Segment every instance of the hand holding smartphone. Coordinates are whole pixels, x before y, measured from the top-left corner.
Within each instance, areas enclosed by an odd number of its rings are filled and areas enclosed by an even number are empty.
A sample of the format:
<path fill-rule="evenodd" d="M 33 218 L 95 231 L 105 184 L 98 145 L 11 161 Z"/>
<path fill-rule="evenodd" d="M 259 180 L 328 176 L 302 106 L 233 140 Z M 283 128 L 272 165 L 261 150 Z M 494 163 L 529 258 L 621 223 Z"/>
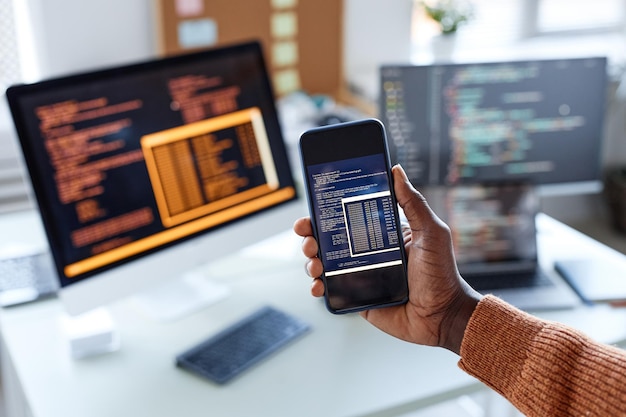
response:
<path fill-rule="evenodd" d="M 300 137 L 300 149 L 313 230 L 319 246 L 319 256 L 324 267 L 325 301 L 329 311 L 336 314 L 352 312 L 401 304 L 408 300 L 408 287 L 406 271 L 406 259 L 399 221 L 398 209 L 393 187 L 389 157 L 384 126 L 377 119 L 367 119 L 358 121 L 338 124 L 308 130 Z"/>

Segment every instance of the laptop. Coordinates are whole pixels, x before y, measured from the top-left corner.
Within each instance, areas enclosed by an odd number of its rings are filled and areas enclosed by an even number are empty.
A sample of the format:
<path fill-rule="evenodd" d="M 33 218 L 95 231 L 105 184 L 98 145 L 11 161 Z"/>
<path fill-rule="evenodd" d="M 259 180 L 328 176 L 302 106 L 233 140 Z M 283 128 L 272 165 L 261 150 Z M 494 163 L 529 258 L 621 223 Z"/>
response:
<path fill-rule="evenodd" d="M 581 300 L 571 288 L 556 274 L 550 274 L 541 268 L 538 258 L 537 232 L 535 222 L 540 203 L 535 187 L 526 182 L 463 185 L 448 187 L 426 197 L 433 208 L 451 228 L 456 259 L 460 273 L 473 288 L 484 294 L 494 294 L 524 311 L 572 308 L 581 304 Z"/>

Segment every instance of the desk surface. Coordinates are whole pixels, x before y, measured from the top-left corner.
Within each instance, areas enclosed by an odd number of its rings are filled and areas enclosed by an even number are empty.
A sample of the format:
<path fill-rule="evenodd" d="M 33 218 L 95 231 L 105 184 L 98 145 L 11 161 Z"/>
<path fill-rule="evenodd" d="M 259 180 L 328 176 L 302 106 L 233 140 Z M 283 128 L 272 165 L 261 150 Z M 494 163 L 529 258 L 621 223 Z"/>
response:
<path fill-rule="evenodd" d="M 303 259 L 299 252 L 300 239 L 288 232 L 269 241 L 207 267 L 204 271 L 210 279 L 225 283 L 233 290 L 229 297 L 199 312 L 172 323 L 160 323 L 144 317 L 127 300 L 109 306 L 122 337 L 121 351 L 81 360 L 71 359 L 60 323 L 63 306 L 55 299 L 3 310 L 0 316 L 5 362 L 8 361 L 33 416 L 109 416 L 113 415 L 150 416 L 262 415 L 281 416 L 359 416 L 394 415 L 484 388 L 481 384 L 458 369 L 456 355 L 441 349 L 422 347 L 399 341 L 380 332 L 355 315 L 334 316 L 327 312 L 322 302 L 309 296 L 309 282 L 303 271 Z M 313 331 L 224 387 L 207 382 L 174 366 L 174 355 L 267 303 L 310 321 Z M 612 343 L 626 341 L 626 311 L 603 306 L 547 313 L 543 316 L 573 325 L 602 341 Z M 577 254 L 624 257 L 546 216 L 538 218 L 541 250 L 547 263 L 553 257 Z M 7 242 L 12 230 L 23 231 L 12 237 L 26 241 L 42 237 L 35 215 L 23 214 L 1 220 L 2 239 Z"/>

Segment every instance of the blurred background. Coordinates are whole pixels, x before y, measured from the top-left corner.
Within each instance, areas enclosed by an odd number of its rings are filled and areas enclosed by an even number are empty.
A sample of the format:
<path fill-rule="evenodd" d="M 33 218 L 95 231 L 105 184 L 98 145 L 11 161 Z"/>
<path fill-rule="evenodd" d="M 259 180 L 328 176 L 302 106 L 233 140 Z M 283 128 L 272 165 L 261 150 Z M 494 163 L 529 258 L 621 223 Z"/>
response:
<path fill-rule="evenodd" d="M 0 0 L 0 91 L 15 83 L 28 83 L 57 76 L 129 63 L 255 38 L 261 39 L 271 71 L 286 140 L 293 148 L 302 130 L 319 123 L 324 117 L 343 119 L 378 115 L 379 69 L 382 64 L 395 63 L 427 64 L 441 62 L 474 62 L 602 56 L 608 59 L 608 87 L 603 141 L 602 166 L 607 176 L 626 171 L 626 4 L 623 0 L 428 0 L 182 0 Z M 596 193 L 551 195 L 542 199 L 542 211 L 626 254 L 626 226 L 616 227 L 615 216 L 626 216 L 626 190 L 621 196 L 621 204 L 609 204 L 605 190 Z M 34 205 L 24 173 L 9 112 L 4 97 L 0 102 L 0 213 L 31 209 Z M 423 412 L 419 416 L 438 415 L 482 416 L 486 410 L 505 410 L 513 416 L 512 411 L 496 397 L 485 394 L 486 398 L 463 398 Z M 618 174 L 617 182 L 624 181 Z"/>
<path fill-rule="evenodd" d="M 608 57 L 610 86 L 608 94 L 603 150 L 603 165 L 608 172 L 626 166 L 626 88 L 623 83 L 626 58 L 626 2 L 619 0 L 503 0 L 496 2 L 484 0 L 441 0 L 437 1 L 389 0 L 135 0 L 131 2 L 122 0 L 0 0 L 0 90 L 14 83 L 35 81 L 56 76 L 194 50 L 254 37 L 262 40 L 278 97 L 286 140 L 292 144 L 322 110 L 348 118 L 364 115 L 377 116 L 379 65 L 387 63 L 468 62 L 568 57 L 603 56 Z M 579 195 L 551 196 L 542 202 L 545 212 L 621 250 L 626 250 L 625 238 L 612 226 L 604 193 Z M 32 207 L 16 149 L 15 137 L 4 98 L 0 103 L 0 213 Z"/>

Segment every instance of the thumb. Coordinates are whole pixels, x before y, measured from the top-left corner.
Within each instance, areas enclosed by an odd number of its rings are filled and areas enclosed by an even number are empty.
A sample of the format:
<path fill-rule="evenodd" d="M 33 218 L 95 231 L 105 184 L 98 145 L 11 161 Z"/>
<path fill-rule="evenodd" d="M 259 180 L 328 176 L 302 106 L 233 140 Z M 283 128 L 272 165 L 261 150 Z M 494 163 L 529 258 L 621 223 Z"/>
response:
<path fill-rule="evenodd" d="M 423 195 L 416 190 L 410 182 L 403 168 L 399 165 L 395 165 L 392 169 L 392 173 L 394 181 L 394 189 L 398 203 L 403 210 L 406 217 L 412 230 L 420 229 L 424 222 L 431 221 L 437 217 L 432 211 Z"/>

